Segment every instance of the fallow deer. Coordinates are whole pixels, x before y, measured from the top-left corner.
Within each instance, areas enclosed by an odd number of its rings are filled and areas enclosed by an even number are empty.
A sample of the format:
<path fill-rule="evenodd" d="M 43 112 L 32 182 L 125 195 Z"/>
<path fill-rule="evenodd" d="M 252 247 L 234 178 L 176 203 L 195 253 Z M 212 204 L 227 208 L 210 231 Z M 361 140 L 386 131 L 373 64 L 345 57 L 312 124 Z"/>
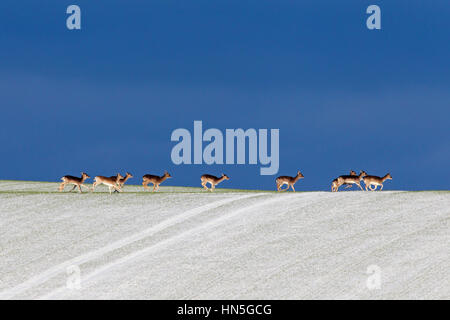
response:
<path fill-rule="evenodd" d="M 67 175 L 61 178 L 62 182 L 63 181 L 60 185 L 59 190 L 61 193 L 67 184 L 72 184 L 74 185 L 72 189 L 69 191 L 73 191 L 77 186 L 78 188 L 80 193 L 82 193 L 81 185 L 82 186 L 88 189 L 90 188 L 84 184 L 84 181 L 89 178 L 91 177 L 84 172 L 81 173 L 81 178 L 69 175 Z"/>
<path fill-rule="evenodd" d="M 220 178 L 212 175 L 206 174 L 202 175 L 201 178 L 201 184 L 203 187 L 203 188 L 212 192 L 215 190 L 215 186 L 224 180 L 228 180 L 230 179 L 226 174 L 222 173 L 222 175 Z M 207 187 L 208 182 L 210 184 L 210 188 Z"/>
<path fill-rule="evenodd" d="M 123 186 L 125 184 L 128 179 L 133 178 L 133 175 L 131 173 L 127 172 L 126 171 L 126 176 L 123 178 L 119 180 L 118 185 L 121 190 Z M 116 178 L 116 176 L 112 176 L 109 178 Z M 116 189 L 114 192 L 118 192 Z"/>
<path fill-rule="evenodd" d="M 356 184 L 362 191 L 363 189 L 360 184 L 360 182 L 367 174 L 366 172 L 362 171 L 361 170 L 359 175 L 344 175 L 337 178 L 338 179 L 333 180 L 332 185 L 332 191 L 337 192 L 340 186 L 344 184 Z M 334 181 L 337 180 L 336 183 Z"/>
<path fill-rule="evenodd" d="M 285 176 L 281 176 L 277 178 L 276 179 L 277 190 L 280 191 L 285 191 L 289 189 L 290 187 L 295 193 L 294 185 L 299 179 L 304 178 L 303 174 L 299 171 L 298 171 L 296 176 L 295 177 Z M 282 188 L 283 184 L 284 185 L 286 184 L 288 185 L 287 188 L 283 189 Z"/>
<path fill-rule="evenodd" d="M 160 176 L 147 174 L 143 176 L 143 181 L 142 186 L 143 184 L 144 189 L 150 189 L 148 186 L 149 182 L 153 184 L 153 188 L 152 192 L 154 192 L 158 190 L 159 189 L 159 185 L 167 179 L 173 177 L 166 171 L 165 171 L 163 176 Z"/>
<path fill-rule="evenodd" d="M 335 190 L 336 192 L 339 187 L 338 182 L 338 178 L 337 178 L 332 181 L 331 189 L 334 193 Z M 351 170 L 350 171 L 350 175 L 353 176 L 357 176 L 357 173 L 355 171 Z M 354 185 L 351 184 L 348 184 L 344 183 L 346 189 L 349 188 L 350 188 Z"/>
<path fill-rule="evenodd" d="M 126 176 L 124 178 L 120 179 L 120 181 L 118 183 L 120 188 L 122 188 L 124 184 L 125 184 L 128 179 L 133 178 L 133 175 L 131 173 L 127 172 L 126 171 Z"/>
<path fill-rule="evenodd" d="M 368 191 L 369 188 L 371 191 L 375 191 L 379 185 L 380 187 L 381 185 L 380 191 L 383 190 L 383 184 L 387 179 L 392 180 L 392 177 L 389 172 L 384 177 L 372 176 L 365 176 L 363 179 L 365 186 L 366 191 Z"/>
<path fill-rule="evenodd" d="M 119 186 L 119 181 L 124 178 L 119 172 L 116 176 L 111 177 L 97 176 L 94 178 L 94 182 L 92 187 L 92 191 L 94 191 L 95 187 L 98 185 L 103 184 L 107 186 L 108 186 L 110 194 L 111 194 L 113 189 L 119 192 L 123 192 L 122 191 Z"/>

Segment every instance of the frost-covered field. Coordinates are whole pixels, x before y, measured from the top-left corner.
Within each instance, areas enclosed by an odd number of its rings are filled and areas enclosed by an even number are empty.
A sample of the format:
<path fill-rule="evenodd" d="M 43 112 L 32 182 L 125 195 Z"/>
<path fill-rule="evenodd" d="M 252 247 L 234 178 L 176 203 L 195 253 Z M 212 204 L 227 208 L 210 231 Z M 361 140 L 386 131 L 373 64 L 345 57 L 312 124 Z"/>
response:
<path fill-rule="evenodd" d="M 316 192 L 294 193 L 250 192 L 223 189 L 213 194 L 194 188 L 161 187 L 158 194 L 144 193 L 140 187 L 125 186 L 125 193 L 109 195 L 106 188 L 100 187 L 93 193 L 56 193 L 57 183 L 45 183 L 4 181 L 0 185 L 0 298 L 63 299 L 261 299 L 302 299 L 443 298 L 450 299 L 450 192 L 408 192 L 394 191 L 372 192 Z M 80 289 L 76 288 L 78 269 L 80 273 Z M 368 268 L 376 273 L 367 273 Z"/>

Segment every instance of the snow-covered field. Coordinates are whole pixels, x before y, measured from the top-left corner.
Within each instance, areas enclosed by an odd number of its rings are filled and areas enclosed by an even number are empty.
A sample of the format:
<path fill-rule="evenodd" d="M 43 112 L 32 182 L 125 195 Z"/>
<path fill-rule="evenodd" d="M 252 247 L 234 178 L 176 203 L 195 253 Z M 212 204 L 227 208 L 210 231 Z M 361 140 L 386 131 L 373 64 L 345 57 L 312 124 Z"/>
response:
<path fill-rule="evenodd" d="M 140 187 L 125 186 L 125 193 L 109 195 L 106 188 L 99 187 L 95 193 L 57 193 L 57 183 L 2 181 L 0 185 L 0 298 L 27 299 L 307 299 L 366 299 L 391 298 L 395 299 L 450 298 L 450 191 L 409 192 L 395 191 L 371 192 L 300 192 L 296 193 L 250 192 L 220 189 L 211 194 L 197 188 L 161 187 L 159 194 L 144 193 Z"/>

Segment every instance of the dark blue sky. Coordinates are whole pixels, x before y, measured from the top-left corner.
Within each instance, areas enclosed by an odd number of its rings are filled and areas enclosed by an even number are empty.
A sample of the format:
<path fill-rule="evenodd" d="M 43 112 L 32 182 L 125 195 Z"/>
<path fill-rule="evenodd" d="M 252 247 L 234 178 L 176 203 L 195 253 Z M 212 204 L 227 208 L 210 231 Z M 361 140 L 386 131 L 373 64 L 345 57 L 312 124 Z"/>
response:
<path fill-rule="evenodd" d="M 2 150 L 0 179 L 41 180 L 58 181 L 61 176 L 85 171 L 92 176 L 129 171 L 136 176 L 130 183 L 138 184 L 145 173 L 162 173 L 166 168 L 174 177 L 168 184 L 198 186 L 201 173 L 226 173 L 232 178 L 221 187 L 274 189 L 274 176 L 259 176 L 259 165 L 231 166 L 176 166 L 171 163 L 171 132 L 178 127 L 192 129 L 194 120 L 202 120 L 204 128 L 280 128 L 280 175 L 294 175 L 299 168 L 306 177 L 297 185 L 296 190 L 329 190 L 331 179 L 352 169 L 378 175 L 390 172 L 395 179 L 385 184 L 385 189 L 449 189 L 450 137 L 449 123 L 450 113 L 450 3 L 446 0 L 422 1 L 205 1 L 120 1 L 64 0 L 42 1 L 4 0 L 0 2 L 0 101 L 2 120 L 0 139 Z M 80 5 L 82 12 L 82 31 L 69 31 L 66 27 L 66 7 L 71 4 Z M 366 7 L 371 4 L 380 5 L 382 12 L 382 31 L 369 31 L 366 27 Z"/>

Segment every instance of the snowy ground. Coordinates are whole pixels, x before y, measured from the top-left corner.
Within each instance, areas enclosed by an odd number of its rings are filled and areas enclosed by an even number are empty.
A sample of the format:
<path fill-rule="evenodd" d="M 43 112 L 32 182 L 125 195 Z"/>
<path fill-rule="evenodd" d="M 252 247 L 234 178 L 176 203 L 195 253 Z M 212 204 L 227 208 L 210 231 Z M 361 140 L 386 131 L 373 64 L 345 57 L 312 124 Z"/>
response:
<path fill-rule="evenodd" d="M 140 187 L 125 186 L 125 193 L 109 195 L 106 188 L 99 187 L 95 193 L 56 193 L 56 183 L 0 181 L 0 298 L 29 299 L 257 299 L 315 299 L 450 298 L 450 191 L 409 192 L 394 191 L 372 192 L 318 192 L 292 193 L 252 192 L 219 189 L 213 194 L 194 188 L 162 188 L 158 194 L 144 193 Z M 67 287 L 76 286 L 78 269 L 81 277 L 80 289 Z"/>

